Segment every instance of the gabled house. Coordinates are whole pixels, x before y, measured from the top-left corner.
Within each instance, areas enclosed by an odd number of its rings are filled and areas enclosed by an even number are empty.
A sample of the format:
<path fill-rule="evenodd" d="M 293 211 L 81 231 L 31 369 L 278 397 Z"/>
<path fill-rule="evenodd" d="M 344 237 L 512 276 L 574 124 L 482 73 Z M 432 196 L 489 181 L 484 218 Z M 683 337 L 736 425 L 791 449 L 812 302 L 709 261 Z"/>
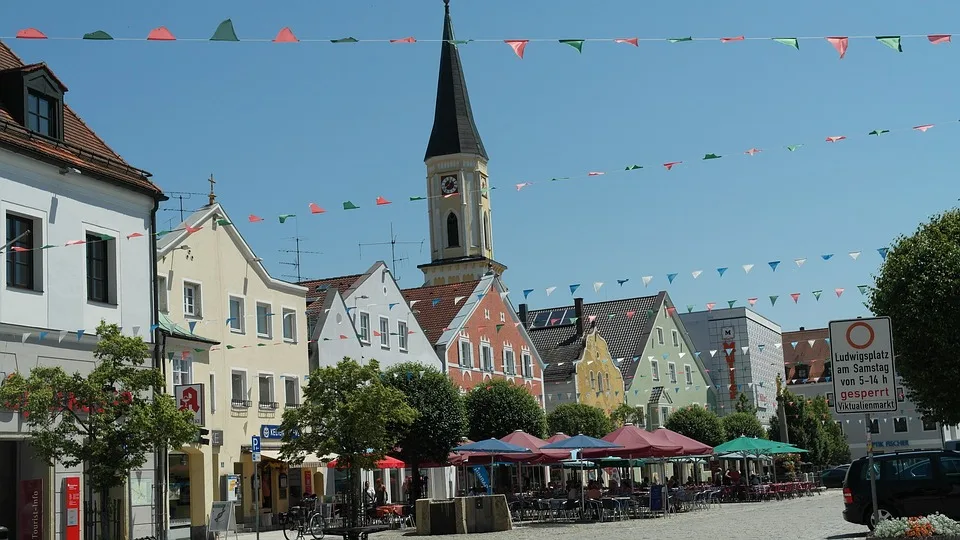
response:
<path fill-rule="evenodd" d="M 461 389 L 468 390 L 488 379 L 504 379 L 526 387 L 543 407 L 543 362 L 508 298 L 508 291 L 495 273 L 489 270 L 480 280 L 405 289 L 403 294 L 442 361 L 446 372 Z"/>
<path fill-rule="evenodd" d="M 713 409 L 716 403 L 716 393 L 709 374 L 677 314 L 676 308 L 666 291 L 654 296 L 633 298 L 529 311 L 524 303 L 520 305 L 520 316 L 539 351 L 549 351 L 578 333 L 577 324 L 585 319 L 585 324 L 596 325 L 597 333 L 604 338 L 613 362 L 618 366 L 623 380 L 626 405 L 647 407 L 651 396 L 657 392 L 669 392 L 670 403 L 647 415 L 648 427 L 663 425 L 670 411 L 690 405 L 703 405 Z"/>
<path fill-rule="evenodd" d="M 347 356 L 359 362 L 375 358 L 383 371 L 398 363 L 413 362 L 440 368 L 441 362 L 403 295 L 385 262 L 379 261 L 362 274 L 300 282 L 307 290 L 307 315 L 310 340 L 310 370 L 334 365 Z"/>

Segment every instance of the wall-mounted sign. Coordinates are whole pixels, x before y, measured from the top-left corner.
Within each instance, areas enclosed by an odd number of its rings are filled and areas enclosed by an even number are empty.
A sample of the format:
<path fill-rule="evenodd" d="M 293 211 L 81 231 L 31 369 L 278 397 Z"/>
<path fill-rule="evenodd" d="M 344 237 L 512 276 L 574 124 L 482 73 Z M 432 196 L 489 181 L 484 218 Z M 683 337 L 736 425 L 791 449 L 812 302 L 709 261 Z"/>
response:
<path fill-rule="evenodd" d="M 174 388 L 175 399 L 179 410 L 188 410 L 193 413 L 193 422 L 197 425 L 203 426 L 205 422 L 204 384 L 199 383 L 193 384 L 175 385 Z"/>
<path fill-rule="evenodd" d="M 18 522 L 19 540 L 42 540 L 44 536 L 44 506 L 43 483 L 42 479 L 32 479 L 30 480 L 22 480 L 19 485 L 19 503 Z"/>

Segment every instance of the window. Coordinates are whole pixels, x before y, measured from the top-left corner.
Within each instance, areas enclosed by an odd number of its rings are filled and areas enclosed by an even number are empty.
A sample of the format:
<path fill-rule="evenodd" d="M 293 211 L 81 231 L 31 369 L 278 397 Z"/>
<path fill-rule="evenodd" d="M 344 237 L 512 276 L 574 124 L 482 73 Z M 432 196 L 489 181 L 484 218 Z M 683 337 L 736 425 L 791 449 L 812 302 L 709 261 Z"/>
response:
<path fill-rule="evenodd" d="M 284 403 L 285 407 L 292 408 L 299 406 L 299 396 L 298 379 L 295 377 L 284 377 Z"/>
<path fill-rule="evenodd" d="M 831 377 L 832 375 L 832 362 L 828 361 L 827 361 L 823 363 L 823 372 L 822 376 L 825 377 Z"/>
<path fill-rule="evenodd" d="M 490 320 L 490 310 L 488 309 L 484 309 L 484 314 L 485 320 Z"/>
<path fill-rule="evenodd" d="M 472 346 L 470 342 L 465 340 L 460 340 L 460 366 L 464 368 L 473 368 L 472 355 Z"/>
<path fill-rule="evenodd" d="M 484 227 L 484 232 L 485 248 L 488 250 L 492 250 L 492 241 L 491 234 L 489 213 L 484 213 L 483 223 Z"/>
<path fill-rule="evenodd" d="M 398 347 L 401 352 L 406 352 L 408 349 L 408 324 L 404 321 L 398 321 Z"/>
<path fill-rule="evenodd" d="M 29 130 L 42 135 L 55 138 L 58 137 L 57 126 L 57 104 L 58 102 L 37 92 L 29 91 L 27 99 L 27 106 L 26 123 Z"/>
<path fill-rule="evenodd" d="M 795 377 L 793 378 L 800 379 L 807 379 L 809 375 L 809 366 L 805 365 L 798 365 L 795 369 Z"/>
<path fill-rule="evenodd" d="M 680 352 L 684 352 L 684 344 L 682 340 L 678 342 L 678 351 Z"/>
<path fill-rule="evenodd" d="M 244 307 L 244 299 L 236 296 L 229 296 L 229 326 L 232 332 L 240 333 L 244 333 L 245 322 Z"/>
<path fill-rule="evenodd" d="M 661 407 L 660 410 L 660 415 L 661 425 L 666 425 L 668 417 L 670 413 L 670 408 L 668 407 Z"/>
<path fill-rule="evenodd" d="M 875 418 L 871 420 L 871 424 L 870 425 L 869 430 L 871 434 L 880 434 L 879 420 Z"/>
<path fill-rule="evenodd" d="M 841 435 L 843 435 L 845 434 L 844 430 L 844 426 L 843 422 L 839 421 L 835 421 L 835 425 L 836 424 Z"/>
<path fill-rule="evenodd" d="M 493 359 L 493 351 L 489 343 L 481 343 L 480 348 L 482 367 L 483 371 L 494 372 Z"/>
<path fill-rule="evenodd" d="M 191 283 L 184 280 L 183 289 L 183 310 L 185 316 L 194 317 L 198 318 L 202 316 L 201 311 L 201 286 L 196 283 Z"/>
<path fill-rule="evenodd" d="M 500 315 L 500 321 L 501 323 L 505 323 L 505 314 L 504 312 L 500 312 L 499 317 Z"/>
<path fill-rule="evenodd" d="M 457 216 L 451 212 L 447 218 L 447 238 L 448 242 L 447 245 L 448 248 L 460 247 L 459 232 L 459 225 Z"/>
<path fill-rule="evenodd" d="M 676 365 L 672 362 L 668 362 L 668 369 L 669 381 L 672 383 L 677 383 L 677 376 Z"/>
<path fill-rule="evenodd" d="M 390 331 L 389 318 L 380 316 L 379 320 L 380 344 L 382 349 L 390 349 Z"/>
<path fill-rule="evenodd" d="M 904 433 L 908 432 L 907 417 L 897 417 L 893 419 L 894 423 L 894 433 Z"/>
<path fill-rule="evenodd" d="M 678 331 L 674 329 L 675 330 L 671 330 L 671 334 L 673 346 L 675 347 L 679 347 L 680 345 L 679 335 Z"/>
<path fill-rule="evenodd" d="M 933 431 L 937 430 L 937 423 L 931 419 L 927 419 L 926 417 L 921 417 L 923 431 Z"/>
<path fill-rule="evenodd" d="M 591 390 L 595 390 L 596 388 L 596 379 L 595 374 L 591 369 L 590 374 L 590 386 Z"/>
<path fill-rule="evenodd" d="M 275 401 L 273 375 L 260 373 L 258 377 L 258 383 L 259 409 L 277 409 L 277 404 Z"/>
<path fill-rule="evenodd" d="M 271 305 L 257 302 L 256 307 L 257 329 L 257 337 L 272 338 L 271 309 Z"/>
<path fill-rule="evenodd" d="M 369 313 L 363 312 L 359 312 L 359 324 L 360 338 L 362 342 L 366 344 L 370 344 L 370 317 Z"/>
<path fill-rule="evenodd" d="M 960 483 L 960 458 L 941 455 L 939 459 L 940 459 L 941 470 L 944 474 L 949 484 L 954 485 Z"/>
<path fill-rule="evenodd" d="M 932 478 L 932 466 L 930 457 L 902 457 L 892 461 L 893 469 L 890 476 L 896 475 L 897 480 L 902 481 L 923 480 Z"/>
<path fill-rule="evenodd" d="M 231 374 L 231 406 L 235 408 L 247 408 L 251 405 L 247 398 L 247 389 L 246 372 L 233 370 Z"/>
<path fill-rule="evenodd" d="M 657 326 L 656 330 L 657 344 L 660 345 L 664 345 L 664 336 L 663 329 Z"/>
<path fill-rule="evenodd" d="M 905 400 L 905 395 L 904 388 L 902 387 L 897 387 L 897 392 L 896 390 L 897 397 L 897 401 L 900 402 L 904 402 Z"/>
<path fill-rule="evenodd" d="M 651 377 L 653 381 L 660 381 L 660 375 L 658 361 L 654 360 L 650 360 L 651 372 Z"/>
<path fill-rule="evenodd" d="M 173 385 L 192 384 L 192 358 L 187 352 L 186 354 L 178 353 L 173 356 L 172 365 Z"/>
<path fill-rule="evenodd" d="M 297 337 L 297 321 L 296 312 L 293 310 L 284 308 L 282 311 L 282 333 L 284 341 L 296 341 Z"/>
<path fill-rule="evenodd" d="M 504 373 L 508 375 L 516 375 L 516 371 L 515 358 L 514 351 L 510 348 L 505 348 L 503 352 Z"/>
<path fill-rule="evenodd" d="M 523 377 L 528 378 L 533 378 L 533 369 L 532 356 L 529 351 L 522 352 L 523 370 Z"/>
<path fill-rule="evenodd" d="M 832 407 L 834 402 L 834 393 L 829 391 L 826 395 L 826 399 L 828 407 Z"/>
<path fill-rule="evenodd" d="M 7 214 L 6 219 L 6 243 L 10 243 L 6 253 L 6 282 L 8 287 L 27 289 L 35 289 L 35 265 L 38 252 L 25 250 L 32 250 L 34 246 L 33 234 L 35 225 L 35 221 L 30 218 Z"/>
<path fill-rule="evenodd" d="M 605 373 L 604 376 L 605 383 L 606 389 L 609 392 L 611 389 L 609 378 L 609 373 Z"/>
<path fill-rule="evenodd" d="M 215 374 L 211 372 L 209 375 L 209 397 L 211 413 L 217 412 L 216 411 L 217 398 L 216 393 L 216 379 Z"/>
<path fill-rule="evenodd" d="M 109 251 L 111 240 L 99 234 L 87 233 L 85 238 L 87 277 L 87 299 L 95 302 L 110 303 L 109 284 Z"/>
<path fill-rule="evenodd" d="M 685 363 L 684 368 L 684 369 L 686 385 L 692 385 L 693 383 L 692 369 L 690 365 Z"/>
<path fill-rule="evenodd" d="M 169 298 L 166 276 L 157 276 L 156 281 L 156 285 L 158 296 L 158 311 L 165 313 L 169 312 L 168 302 Z"/>

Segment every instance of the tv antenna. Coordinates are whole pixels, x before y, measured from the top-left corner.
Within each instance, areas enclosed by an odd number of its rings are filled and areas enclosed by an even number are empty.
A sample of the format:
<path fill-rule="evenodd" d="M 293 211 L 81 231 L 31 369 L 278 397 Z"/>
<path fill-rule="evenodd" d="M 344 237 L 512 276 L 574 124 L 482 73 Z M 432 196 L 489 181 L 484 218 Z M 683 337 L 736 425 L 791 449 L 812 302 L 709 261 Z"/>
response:
<path fill-rule="evenodd" d="M 163 208 L 162 211 L 175 212 L 179 212 L 180 216 L 180 224 L 184 221 L 186 212 L 192 213 L 197 210 L 189 210 L 184 208 L 184 200 L 191 200 L 193 195 L 201 196 L 207 194 L 192 192 L 173 192 L 169 191 L 165 193 L 170 196 L 171 199 L 178 199 L 178 208 Z"/>
<path fill-rule="evenodd" d="M 391 222 L 390 229 L 390 241 L 386 242 L 370 243 L 362 243 L 358 244 L 361 260 L 363 256 L 362 251 L 364 247 L 383 246 L 390 245 L 391 249 L 391 264 L 390 269 L 394 277 L 398 282 L 401 278 L 397 272 L 398 264 L 409 260 L 406 256 L 397 257 L 396 247 L 399 245 L 419 245 L 421 254 L 424 242 L 424 239 L 418 242 L 414 241 L 410 241 L 402 242 L 398 241 L 398 237 L 394 232 L 393 225 Z"/>
<path fill-rule="evenodd" d="M 280 261 L 281 264 L 294 267 L 295 275 L 291 274 L 283 274 L 282 277 L 295 278 L 298 283 L 303 281 L 301 270 L 301 255 L 320 255 L 323 253 L 321 252 L 301 250 L 301 241 L 306 240 L 305 238 L 297 236 L 286 239 L 295 241 L 295 249 L 291 250 L 277 250 L 282 253 L 294 254 L 294 261 Z"/>

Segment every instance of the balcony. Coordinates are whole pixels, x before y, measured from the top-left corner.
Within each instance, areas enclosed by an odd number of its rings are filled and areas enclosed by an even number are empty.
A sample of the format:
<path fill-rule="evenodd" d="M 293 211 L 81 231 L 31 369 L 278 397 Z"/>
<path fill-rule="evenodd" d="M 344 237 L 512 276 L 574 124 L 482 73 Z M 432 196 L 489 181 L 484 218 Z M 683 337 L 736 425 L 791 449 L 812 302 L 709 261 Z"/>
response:
<path fill-rule="evenodd" d="M 243 399 L 231 399 L 231 407 L 235 409 L 249 409 L 252 405 L 252 401 Z"/>
<path fill-rule="evenodd" d="M 259 410 L 264 411 L 273 411 L 279 408 L 279 402 L 272 402 L 260 401 L 258 404 Z"/>

